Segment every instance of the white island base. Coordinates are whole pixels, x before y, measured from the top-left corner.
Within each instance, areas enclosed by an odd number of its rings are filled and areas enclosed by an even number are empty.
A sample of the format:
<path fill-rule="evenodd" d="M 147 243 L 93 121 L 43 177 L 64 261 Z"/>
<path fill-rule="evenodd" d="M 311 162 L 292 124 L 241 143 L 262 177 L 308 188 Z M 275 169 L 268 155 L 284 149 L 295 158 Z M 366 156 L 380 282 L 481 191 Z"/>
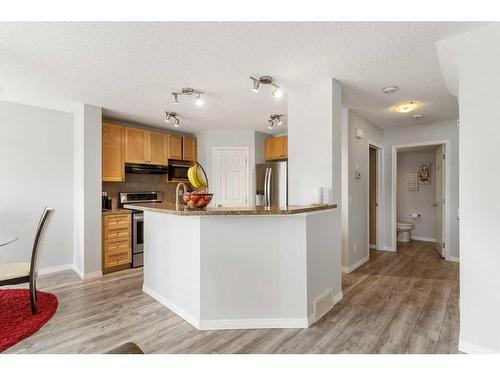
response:
<path fill-rule="evenodd" d="M 335 303 L 342 299 L 341 284 L 341 250 L 334 238 L 335 210 L 331 209 L 304 213 L 281 215 L 180 215 L 148 210 L 142 206 L 144 213 L 144 291 L 195 327 L 200 330 L 268 328 L 301 328 L 308 327 L 333 307 Z"/>

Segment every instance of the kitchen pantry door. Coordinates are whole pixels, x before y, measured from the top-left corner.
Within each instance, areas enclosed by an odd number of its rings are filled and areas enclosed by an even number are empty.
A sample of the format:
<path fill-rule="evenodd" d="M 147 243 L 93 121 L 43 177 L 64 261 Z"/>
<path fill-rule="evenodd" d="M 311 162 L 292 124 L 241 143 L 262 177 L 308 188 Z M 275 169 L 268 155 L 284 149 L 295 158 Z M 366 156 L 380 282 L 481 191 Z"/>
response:
<path fill-rule="evenodd" d="M 229 207 L 248 207 L 248 148 L 222 148 L 215 147 L 213 150 L 214 172 L 214 200 L 216 206 Z"/>

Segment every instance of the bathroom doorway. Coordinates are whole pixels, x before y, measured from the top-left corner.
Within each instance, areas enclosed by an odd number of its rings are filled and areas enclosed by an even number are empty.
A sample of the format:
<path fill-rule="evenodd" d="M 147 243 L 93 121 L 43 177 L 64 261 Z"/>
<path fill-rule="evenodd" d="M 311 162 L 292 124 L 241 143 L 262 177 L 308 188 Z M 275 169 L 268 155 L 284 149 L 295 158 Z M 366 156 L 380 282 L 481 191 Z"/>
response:
<path fill-rule="evenodd" d="M 446 150 L 449 150 L 449 141 L 438 141 L 433 142 L 393 146 L 392 153 L 392 202 L 393 248 L 396 252 L 398 242 L 421 241 L 433 243 L 436 250 L 442 257 L 446 257 L 447 253 L 446 243 L 449 236 L 449 224 L 446 201 L 449 194 L 449 184 L 447 180 L 447 171 L 449 162 L 446 158 Z"/>

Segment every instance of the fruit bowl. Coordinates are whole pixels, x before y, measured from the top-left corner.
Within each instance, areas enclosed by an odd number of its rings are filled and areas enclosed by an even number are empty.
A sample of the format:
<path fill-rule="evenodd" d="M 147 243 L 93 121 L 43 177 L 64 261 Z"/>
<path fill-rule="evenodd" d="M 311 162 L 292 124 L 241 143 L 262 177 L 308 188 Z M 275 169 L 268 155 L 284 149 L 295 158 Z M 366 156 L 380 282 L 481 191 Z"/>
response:
<path fill-rule="evenodd" d="M 183 200 L 186 205 L 190 208 L 204 208 L 209 204 L 212 199 L 213 195 L 212 193 L 199 192 L 193 191 L 195 192 L 188 192 L 183 195 Z"/>

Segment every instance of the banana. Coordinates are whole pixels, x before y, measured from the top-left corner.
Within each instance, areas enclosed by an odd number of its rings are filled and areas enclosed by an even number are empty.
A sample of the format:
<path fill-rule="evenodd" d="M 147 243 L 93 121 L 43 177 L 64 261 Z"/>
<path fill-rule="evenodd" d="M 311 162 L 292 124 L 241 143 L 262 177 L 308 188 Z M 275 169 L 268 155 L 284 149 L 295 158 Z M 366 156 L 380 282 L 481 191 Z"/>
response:
<path fill-rule="evenodd" d="M 199 182 L 196 175 L 196 166 L 195 166 L 188 168 L 188 178 L 191 184 L 194 188 L 198 188 L 200 187 L 200 183 Z"/>
<path fill-rule="evenodd" d="M 201 172 L 201 168 L 197 166 L 195 166 L 196 170 L 195 169 L 196 179 L 197 179 L 199 183 L 201 188 L 206 188 L 207 186 L 207 184 L 205 179 Z"/>

